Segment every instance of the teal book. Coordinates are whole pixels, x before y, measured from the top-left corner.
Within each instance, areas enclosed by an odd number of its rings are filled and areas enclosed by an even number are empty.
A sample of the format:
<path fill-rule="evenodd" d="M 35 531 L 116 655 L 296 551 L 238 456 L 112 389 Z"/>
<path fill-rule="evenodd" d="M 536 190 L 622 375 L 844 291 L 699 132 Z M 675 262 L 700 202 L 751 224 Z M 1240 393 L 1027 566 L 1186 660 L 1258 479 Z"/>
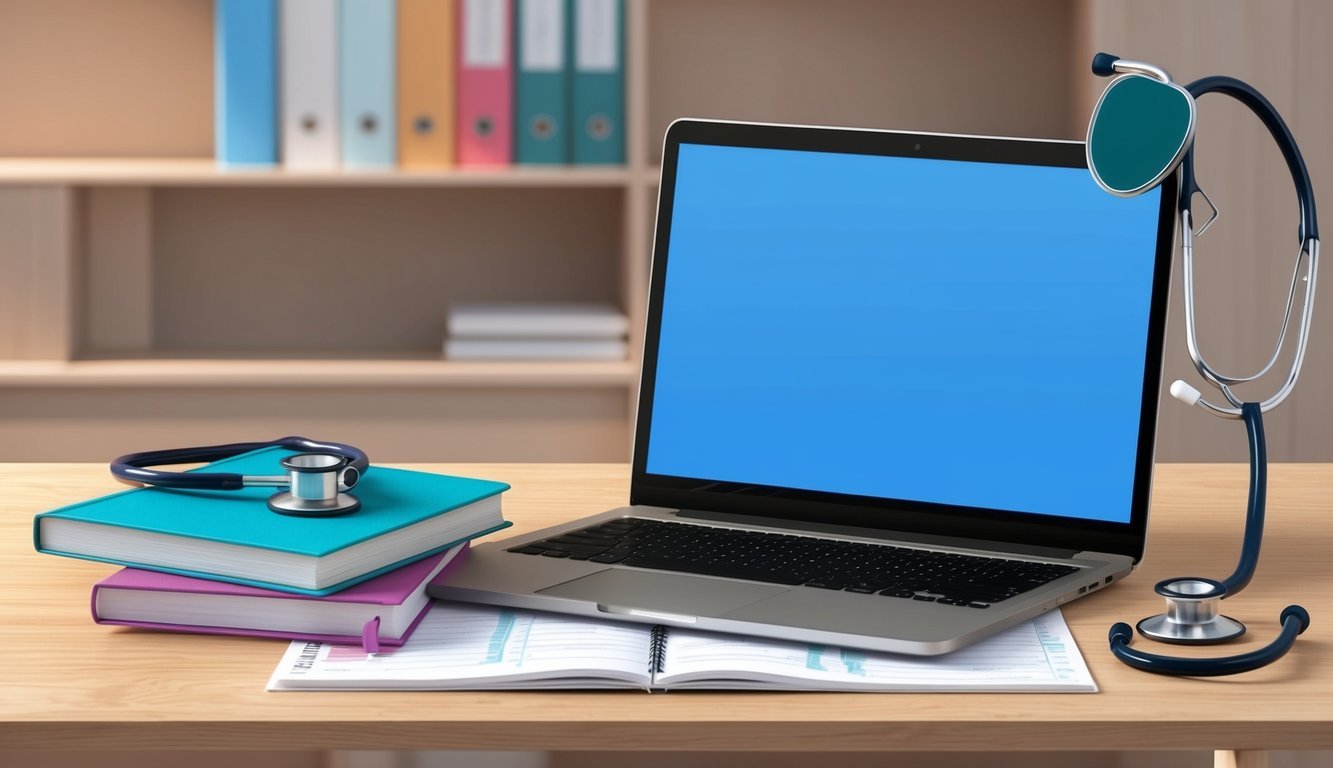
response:
<path fill-rule="evenodd" d="M 516 25 L 515 120 L 516 162 L 523 164 L 565 164 L 570 160 L 570 138 L 567 126 L 569 109 L 569 0 L 518 0 L 516 7 Z"/>
<path fill-rule="evenodd" d="M 573 66 L 571 108 L 572 130 L 572 160 L 578 164 L 621 164 L 625 162 L 625 119 L 624 0 L 573 0 Z"/>
<path fill-rule="evenodd" d="M 317 596 L 331 594 L 469 540 L 508 527 L 501 514 L 500 495 L 510 487 L 501 482 L 373 466 L 351 492 L 362 501 L 361 509 L 348 515 L 320 518 L 286 516 L 269 511 L 265 501 L 274 488 L 247 488 L 236 491 L 186 491 L 151 488 L 130 489 L 37 515 L 34 521 L 34 541 L 38 552 L 99 561 L 168 573 Z M 251 475 L 283 474 L 278 460 L 294 452 L 280 448 L 267 448 L 209 464 L 208 469 Z"/>

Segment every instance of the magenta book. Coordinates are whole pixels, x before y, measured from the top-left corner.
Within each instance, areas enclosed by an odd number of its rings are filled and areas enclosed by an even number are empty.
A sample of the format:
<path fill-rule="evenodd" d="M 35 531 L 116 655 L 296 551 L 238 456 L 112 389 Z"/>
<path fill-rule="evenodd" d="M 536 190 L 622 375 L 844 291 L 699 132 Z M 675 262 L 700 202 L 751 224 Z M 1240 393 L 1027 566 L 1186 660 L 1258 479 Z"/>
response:
<path fill-rule="evenodd" d="M 425 592 L 427 584 L 444 579 L 466 557 L 467 543 L 327 596 L 312 596 L 130 568 L 125 568 L 94 585 L 91 598 L 93 619 L 100 624 L 124 625 L 176 632 L 239 635 L 360 644 L 372 654 L 381 646 L 401 646 L 428 611 L 429 599 Z"/>

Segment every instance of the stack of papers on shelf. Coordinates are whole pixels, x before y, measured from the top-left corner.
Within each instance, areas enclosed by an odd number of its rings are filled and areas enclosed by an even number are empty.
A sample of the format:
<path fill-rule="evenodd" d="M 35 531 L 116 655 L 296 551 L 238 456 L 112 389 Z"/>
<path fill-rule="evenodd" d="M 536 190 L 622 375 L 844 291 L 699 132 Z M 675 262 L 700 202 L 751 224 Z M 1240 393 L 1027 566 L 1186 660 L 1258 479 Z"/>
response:
<path fill-rule="evenodd" d="M 445 358 L 457 360 L 622 360 L 627 357 L 627 317 L 610 305 L 575 303 L 475 303 L 453 305 L 448 314 L 448 335 L 444 347 Z"/>
<path fill-rule="evenodd" d="M 1097 688 L 1060 612 L 1056 610 L 954 653 L 933 657 L 911 657 L 815 645 L 492 607 L 436 602 L 412 639 L 402 647 L 371 655 L 359 647 L 308 642 L 292 642 L 269 681 L 268 690 L 401 690 L 604 689 L 608 688 L 837 691 L 890 691 L 1095 692 Z"/>

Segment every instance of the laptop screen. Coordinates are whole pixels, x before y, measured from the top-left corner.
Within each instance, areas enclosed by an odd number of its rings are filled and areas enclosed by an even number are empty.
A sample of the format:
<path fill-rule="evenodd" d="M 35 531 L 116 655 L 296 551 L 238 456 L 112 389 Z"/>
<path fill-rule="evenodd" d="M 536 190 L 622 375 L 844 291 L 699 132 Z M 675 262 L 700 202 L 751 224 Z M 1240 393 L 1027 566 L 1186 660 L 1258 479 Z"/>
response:
<path fill-rule="evenodd" d="M 1145 392 L 1155 399 L 1161 343 L 1150 328 L 1159 250 L 1160 189 L 1133 199 L 1114 198 L 1097 187 L 1085 168 L 681 142 L 676 149 L 667 251 L 659 228 L 660 302 L 645 457 L 636 457 L 648 475 L 972 508 L 1019 516 L 1130 523 L 1146 413 Z"/>

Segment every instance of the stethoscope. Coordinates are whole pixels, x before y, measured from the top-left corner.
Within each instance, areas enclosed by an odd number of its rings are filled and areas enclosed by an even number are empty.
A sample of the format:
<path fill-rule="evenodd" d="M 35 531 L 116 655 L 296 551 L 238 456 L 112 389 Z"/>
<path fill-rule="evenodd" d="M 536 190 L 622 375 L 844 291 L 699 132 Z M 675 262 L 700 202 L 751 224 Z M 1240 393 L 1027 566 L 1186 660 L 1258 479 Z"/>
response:
<path fill-rule="evenodd" d="M 1136 627 L 1144 637 L 1176 644 L 1212 644 L 1233 640 L 1246 632 L 1244 624 L 1220 613 L 1220 601 L 1238 594 L 1251 580 L 1260 554 L 1266 497 L 1267 461 L 1262 415 L 1283 403 L 1294 387 L 1304 359 L 1311 322 L 1319 246 L 1313 190 L 1310 177 L 1294 138 L 1273 105 L 1253 87 L 1232 77 L 1210 76 L 1180 87 L 1159 67 L 1099 53 L 1092 60 L 1092 72 L 1099 76 L 1118 75 L 1102 95 L 1090 120 L 1087 147 L 1089 169 L 1100 187 L 1125 198 L 1152 189 L 1179 168 L 1180 181 L 1177 205 L 1182 237 L 1187 348 L 1199 376 L 1219 390 L 1226 402 L 1213 404 L 1185 381 L 1175 381 L 1169 390 L 1175 398 L 1220 417 L 1244 421 L 1249 441 L 1250 486 L 1242 552 L 1234 573 L 1220 581 L 1196 576 L 1158 581 L 1154 590 L 1166 600 L 1166 612 L 1141 620 Z M 1212 224 L 1219 212 L 1197 184 L 1193 167 L 1193 140 L 1197 115 L 1195 98 L 1214 92 L 1234 97 L 1260 118 L 1278 145 L 1294 181 L 1300 208 L 1300 243 L 1279 337 L 1271 359 L 1257 373 L 1241 377 L 1222 373 L 1205 361 L 1197 342 L 1194 307 L 1193 240 Z M 1116 623 L 1109 632 L 1110 649 L 1117 658 L 1138 669 L 1170 675 L 1214 676 L 1254 670 L 1283 657 L 1309 625 L 1309 613 L 1297 604 L 1282 610 L 1280 635 L 1269 644 L 1253 652 L 1218 658 L 1180 658 L 1149 653 L 1129 646 L 1134 631 L 1125 623 Z M 1305 282 L 1294 356 L 1283 384 L 1271 397 L 1260 402 L 1244 402 L 1231 387 L 1253 381 L 1270 372 L 1284 348 L 1300 281 Z M 1193 231 L 1192 198 L 1200 193 L 1213 213 L 1198 232 Z"/>
<path fill-rule="evenodd" d="M 117 458 L 110 463 L 110 471 L 119 481 L 132 485 L 194 491 L 237 490 L 247 487 L 289 487 L 268 498 L 268 508 L 280 514 L 308 517 L 321 517 L 348 514 L 361 508 L 360 500 L 345 492 L 356 485 L 369 467 L 368 456 L 362 451 L 349 445 L 316 441 L 297 436 L 287 436 L 268 442 L 251 442 L 132 453 Z M 214 472 L 174 472 L 150 469 L 154 466 L 216 461 L 251 451 L 270 447 L 281 447 L 299 452 L 279 460 L 286 475 L 248 475 Z"/>

